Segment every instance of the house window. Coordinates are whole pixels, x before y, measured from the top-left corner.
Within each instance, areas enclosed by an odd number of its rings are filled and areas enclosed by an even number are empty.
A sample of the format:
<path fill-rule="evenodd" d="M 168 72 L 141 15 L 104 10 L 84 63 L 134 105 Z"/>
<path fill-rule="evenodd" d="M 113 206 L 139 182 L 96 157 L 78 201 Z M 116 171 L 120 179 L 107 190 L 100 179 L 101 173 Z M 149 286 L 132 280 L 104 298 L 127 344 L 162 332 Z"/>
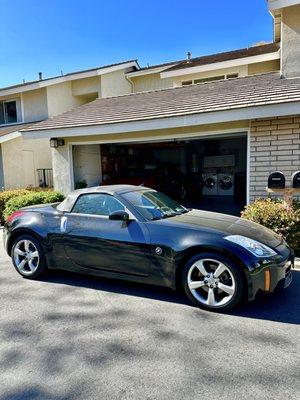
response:
<path fill-rule="evenodd" d="M 226 79 L 230 79 L 237 78 L 239 76 L 238 73 L 233 73 L 235 74 L 227 74 Z"/>
<path fill-rule="evenodd" d="M 228 79 L 236 78 L 240 75 L 237 73 L 232 73 L 234 74 L 229 74 L 225 75 L 202 78 L 186 81 L 182 81 L 182 86 L 186 86 L 189 85 L 216 81 Z"/>
<path fill-rule="evenodd" d="M 6 100 L 4 101 L 0 101 L 0 124 L 10 124 L 18 122 L 18 107 L 17 100 Z"/>
<path fill-rule="evenodd" d="M 191 80 L 187 81 L 183 81 L 182 83 L 182 86 L 186 86 L 194 84 L 193 83 L 193 81 Z"/>
<path fill-rule="evenodd" d="M 223 80 L 225 79 L 225 75 L 221 75 L 223 76 L 217 76 L 205 78 L 199 79 L 195 79 L 194 82 L 196 84 L 201 83 L 214 81 Z"/>

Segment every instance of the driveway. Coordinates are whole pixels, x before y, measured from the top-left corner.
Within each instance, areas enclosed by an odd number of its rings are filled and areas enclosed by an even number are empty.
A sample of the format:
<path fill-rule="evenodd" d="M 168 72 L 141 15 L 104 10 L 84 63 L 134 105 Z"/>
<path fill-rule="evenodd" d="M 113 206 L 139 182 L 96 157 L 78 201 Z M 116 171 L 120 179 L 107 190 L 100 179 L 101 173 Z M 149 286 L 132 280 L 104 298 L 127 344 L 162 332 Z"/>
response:
<path fill-rule="evenodd" d="M 1 247 L 0 259 L 0 399 L 4 400 L 131 399 L 240 399 L 265 399 L 276 400 L 300 398 L 299 376 L 300 308 L 300 271 L 294 271 L 294 283 L 284 294 L 260 299 L 229 315 L 220 315 L 199 310 L 187 303 L 183 297 L 169 290 L 59 272 L 52 273 L 42 281 L 29 281 L 21 278 L 14 270 Z"/>

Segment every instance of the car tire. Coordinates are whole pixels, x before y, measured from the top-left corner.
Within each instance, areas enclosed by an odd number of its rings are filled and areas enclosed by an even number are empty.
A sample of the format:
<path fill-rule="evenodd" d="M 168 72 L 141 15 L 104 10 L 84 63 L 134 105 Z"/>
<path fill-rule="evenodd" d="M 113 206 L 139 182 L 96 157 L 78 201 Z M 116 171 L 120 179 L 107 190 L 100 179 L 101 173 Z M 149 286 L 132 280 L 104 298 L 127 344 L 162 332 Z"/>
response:
<path fill-rule="evenodd" d="M 25 234 L 20 236 L 16 237 L 13 243 L 11 251 L 11 258 L 14 266 L 17 272 L 25 278 L 30 279 L 36 279 L 42 275 L 47 270 L 47 266 L 43 249 L 39 241 L 33 236 L 29 234 Z"/>
<path fill-rule="evenodd" d="M 237 306 L 242 301 L 245 291 L 243 273 L 239 267 L 231 260 L 221 254 L 208 252 L 195 255 L 191 257 L 184 267 L 182 273 L 182 285 L 185 293 L 190 300 L 199 307 L 210 311 L 223 312 L 230 310 Z"/>

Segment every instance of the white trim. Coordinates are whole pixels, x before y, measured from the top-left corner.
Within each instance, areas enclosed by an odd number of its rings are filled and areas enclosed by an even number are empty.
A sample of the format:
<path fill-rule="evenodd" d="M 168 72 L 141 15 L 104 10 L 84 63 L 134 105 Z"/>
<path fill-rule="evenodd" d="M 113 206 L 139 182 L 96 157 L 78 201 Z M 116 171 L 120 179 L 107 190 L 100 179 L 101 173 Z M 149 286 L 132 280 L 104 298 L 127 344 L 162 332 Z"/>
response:
<path fill-rule="evenodd" d="M 148 143 L 167 142 L 177 140 L 196 140 L 197 138 L 202 139 L 210 138 L 213 134 L 214 137 L 230 137 L 234 134 L 244 134 L 249 131 L 249 127 L 242 127 L 240 128 L 216 130 L 211 130 L 200 132 L 181 133 L 169 135 L 168 134 L 156 136 L 151 139 L 151 137 L 131 138 L 125 138 L 107 139 L 88 141 L 85 140 L 81 141 L 74 141 L 67 143 L 73 145 L 102 144 L 114 144 L 121 143 L 125 144 L 136 143 Z"/>
<path fill-rule="evenodd" d="M 126 69 L 130 67 L 134 67 L 139 68 L 138 64 L 134 61 L 135 62 L 130 62 L 109 67 L 105 67 L 96 69 L 91 71 L 71 73 L 60 77 L 46 79 L 32 83 L 22 85 L 15 87 L 3 89 L 0 89 L 0 96 L 6 96 L 12 94 L 38 89 L 49 86 L 69 81 L 86 78 L 98 76 L 110 73 L 119 70 Z"/>
<path fill-rule="evenodd" d="M 8 134 L 1 136 L 0 137 L 0 143 L 3 143 L 8 141 L 11 140 L 18 138 L 18 137 L 22 137 L 21 133 L 18 131 L 14 131 L 16 132 L 12 132 Z"/>
<path fill-rule="evenodd" d="M 270 11 L 275 10 L 295 5 L 300 4 L 300 1 L 298 0 L 268 0 L 268 7 Z"/>
<path fill-rule="evenodd" d="M 157 73 L 159 73 L 174 66 L 178 64 L 179 62 L 171 64 L 170 64 L 166 66 L 162 66 L 153 68 L 149 67 L 149 68 L 137 71 L 127 73 L 127 76 L 131 77 L 135 77 L 147 75 Z"/>
<path fill-rule="evenodd" d="M 278 52 L 269 53 L 261 55 L 254 56 L 241 58 L 232 60 L 213 63 L 207 64 L 200 66 L 196 66 L 188 68 L 182 68 L 177 70 L 161 72 L 161 78 L 167 78 L 181 76 L 191 74 L 199 73 L 221 69 L 230 68 L 245 65 L 273 60 L 280 59 L 280 51 L 276 51 Z"/>
<path fill-rule="evenodd" d="M 24 124 L 25 113 L 24 112 L 24 103 L 23 94 L 21 91 L 20 95 L 21 111 L 21 119 Z"/>
<path fill-rule="evenodd" d="M 250 106 L 227 110 L 177 116 L 152 119 L 146 119 L 139 121 L 120 122 L 118 123 L 89 126 L 60 128 L 30 131 L 21 132 L 24 139 L 60 137 L 83 136 L 134 132 L 183 127 L 208 124 L 246 120 L 261 118 L 299 114 L 300 102 L 292 102 L 290 103 L 283 103 L 258 106 Z"/>

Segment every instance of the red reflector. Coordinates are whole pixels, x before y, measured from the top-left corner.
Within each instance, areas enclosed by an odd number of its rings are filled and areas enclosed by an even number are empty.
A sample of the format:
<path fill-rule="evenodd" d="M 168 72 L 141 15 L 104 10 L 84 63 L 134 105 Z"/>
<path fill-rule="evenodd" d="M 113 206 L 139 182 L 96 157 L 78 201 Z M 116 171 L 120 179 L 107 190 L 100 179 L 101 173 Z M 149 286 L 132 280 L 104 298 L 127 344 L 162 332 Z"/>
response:
<path fill-rule="evenodd" d="M 8 217 L 6 221 L 8 223 L 12 222 L 15 219 L 23 215 L 24 213 L 24 211 L 16 211 Z"/>

